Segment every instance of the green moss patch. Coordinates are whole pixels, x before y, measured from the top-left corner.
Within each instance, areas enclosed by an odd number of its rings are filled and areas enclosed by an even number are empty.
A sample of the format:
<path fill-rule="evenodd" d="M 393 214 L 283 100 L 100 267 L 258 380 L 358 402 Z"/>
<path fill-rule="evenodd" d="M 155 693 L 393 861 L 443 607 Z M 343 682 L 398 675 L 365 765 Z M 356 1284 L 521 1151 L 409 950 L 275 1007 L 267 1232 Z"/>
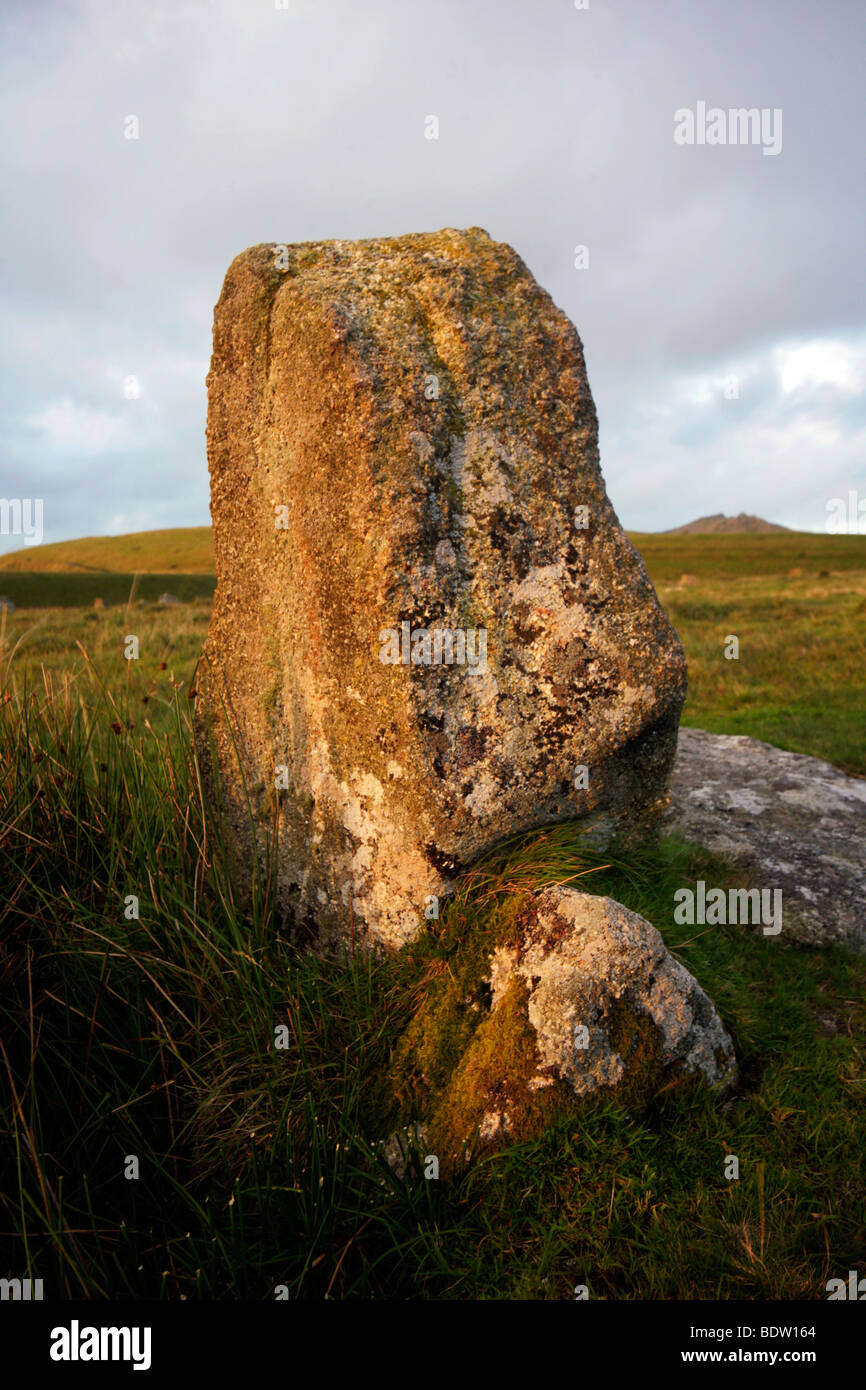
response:
<path fill-rule="evenodd" d="M 604 858 L 590 845 L 591 826 L 573 822 L 515 837 L 469 872 L 438 923 L 404 953 L 418 981 L 416 1008 L 393 1053 L 386 1090 L 393 1096 L 390 1125 L 424 1121 L 432 1150 L 451 1168 L 482 1134 L 495 1145 L 535 1138 L 562 1116 L 577 1114 L 595 1098 L 578 1099 L 568 1083 L 553 1075 L 549 1084 L 530 1091 L 529 1084 L 541 1067 L 529 1014 L 526 982 L 516 977 L 495 1009 L 491 1011 L 490 958 L 498 948 L 518 948 L 532 914 L 532 895 L 545 886 L 566 881 L 582 891 L 603 891 L 603 881 L 617 874 L 621 885 L 651 849 L 618 851 Z M 617 1000 L 606 1020 L 612 1047 L 626 1065 L 623 1079 L 615 1089 L 620 1102 L 640 1109 L 671 1081 L 662 1062 L 663 1036 L 652 1019 Z"/>

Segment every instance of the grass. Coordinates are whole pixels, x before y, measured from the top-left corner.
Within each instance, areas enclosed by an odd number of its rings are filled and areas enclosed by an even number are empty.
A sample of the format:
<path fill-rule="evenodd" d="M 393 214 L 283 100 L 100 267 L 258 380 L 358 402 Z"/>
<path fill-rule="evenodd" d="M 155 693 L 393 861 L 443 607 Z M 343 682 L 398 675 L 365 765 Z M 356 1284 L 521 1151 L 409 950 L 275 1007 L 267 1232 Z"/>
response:
<path fill-rule="evenodd" d="M 2 1073 L 4 1090 L 0 1222 L 3 1263 L 22 1276 L 41 1277 L 54 1297 L 272 1298 L 279 1284 L 293 1297 L 568 1298 L 577 1282 L 606 1298 L 820 1298 L 826 1279 L 864 1260 L 863 1054 L 866 962 L 836 952 L 808 953 L 730 927 L 698 935 L 671 925 L 673 891 L 684 883 L 725 873 L 701 852 L 669 841 L 580 882 L 648 915 L 715 1000 L 737 1044 L 743 1080 L 740 1091 L 721 1109 L 704 1093 L 675 1089 L 632 1108 L 601 1098 L 535 1141 L 477 1159 L 452 1181 L 426 1182 L 415 1163 L 399 1181 L 377 1154 L 391 1119 L 381 1082 L 407 1023 L 462 931 L 459 915 L 500 911 L 555 875 L 597 866 L 567 827 L 512 847 L 503 863 L 470 881 L 440 922 L 410 950 L 394 957 L 327 960 L 301 954 L 270 929 L 268 883 L 249 914 L 234 900 L 232 863 L 191 755 L 189 682 L 169 690 L 161 733 L 141 719 L 125 669 L 108 684 L 82 655 L 76 674 L 46 673 L 38 687 L 9 684 L 0 715 L 3 821 L 0 867 L 12 889 L 2 907 Z M 739 1182 L 722 1177 L 727 1153 L 740 1159 Z M 275 1027 L 285 1024 L 291 1046 L 275 1050 Z M 139 1159 L 139 1179 L 123 1177 L 129 1155 Z"/>
<path fill-rule="evenodd" d="M 136 587 L 126 586 L 126 602 L 109 609 L 93 610 L 53 608 L 9 614 L 0 609 L 0 669 L 7 668 L 6 687 L 23 701 L 25 684 L 42 681 L 44 673 L 62 683 L 68 679 L 78 699 L 91 687 L 96 669 L 105 673 L 109 685 L 124 701 L 128 720 L 139 726 L 146 717 L 157 733 L 166 732 L 173 724 L 172 708 L 176 689 L 190 691 L 210 618 L 210 602 L 202 600 L 164 608 L 136 597 Z M 127 636 L 139 637 L 138 659 L 124 659 Z"/>
<path fill-rule="evenodd" d="M 212 574 L 214 569 L 212 531 L 209 526 L 170 529 L 114 536 L 91 537 L 23 548 L 0 556 L 0 570 L 9 572 L 50 571 L 61 572 L 115 572 L 125 574 L 140 572 L 170 573 L 175 572 Z"/>
<path fill-rule="evenodd" d="M 705 580 L 724 581 L 760 575 L 788 578 L 793 569 L 815 579 L 824 571 L 838 573 L 864 570 L 866 566 L 866 536 L 821 534 L 800 532 L 721 535 L 706 534 L 675 536 L 653 533 L 629 532 L 630 538 L 643 557 L 655 585 L 666 585 L 678 582 L 684 573 Z"/>
<path fill-rule="evenodd" d="M 822 757 L 852 773 L 866 776 L 866 704 L 862 697 L 866 652 L 866 537 L 792 534 L 670 536 L 633 534 L 661 600 L 680 635 L 689 660 L 689 692 L 682 723 L 714 732 L 745 734 L 790 750 Z M 193 606 L 210 603 L 216 580 L 209 572 L 192 573 L 200 563 L 212 564 L 208 527 L 64 544 L 70 555 L 74 546 L 91 546 L 90 557 L 105 564 L 102 573 L 0 570 L 0 591 L 21 607 L 42 611 L 42 626 L 28 641 L 22 657 L 38 669 L 42 641 L 53 631 L 67 633 L 66 653 L 75 652 L 79 639 L 90 649 L 98 621 L 110 633 L 112 620 L 73 610 L 92 606 L 95 597 L 125 611 L 131 587 L 146 606 L 167 590 Z M 142 571 L 149 561 L 162 567 L 161 573 L 130 575 L 130 552 L 122 547 L 134 541 Z M 34 613 L 23 612 L 10 618 L 9 630 L 16 638 L 34 627 Z M 740 658 L 727 661 L 723 651 L 729 633 L 740 638 Z M 53 547 L 38 547 L 24 553 L 21 563 L 34 561 Z M 189 628 L 185 609 L 175 621 Z M 168 560 L 185 572 L 167 572 Z M 68 611 L 61 616 L 49 612 L 60 606 Z M 111 562 L 122 568 L 109 574 Z"/>
<path fill-rule="evenodd" d="M 689 689 L 681 723 L 719 733 L 744 734 L 792 751 L 824 758 L 853 774 L 866 775 L 866 702 L 863 697 L 866 650 L 863 619 L 866 612 L 866 562 L 863 569 L 813 576 L 747 575 L 717 583 L 706 577 L 688 586 L 657 584 L 658 595 L 685 646 L 689 668 Z M 727 659 L 723 653 L 730 635 L 738 637 L 739 658 Z"/>
<path fill-rule="evenodd" d="M 863 697 L 866 645 L 863 633 L 866 608 L 866 575 L 827 581 L 811 586 L 804 580 L 794 580 L 783 598 L 775 580 L 762 578 L 727 582 L 724 601 L 702 600 L 700 593 L 688 598 L 661 588 L 658 594 L 686 644 L 689 661 L 689 692 L 682 723 L 714 732 L 750 735 L 791 751 L 822 757 L 853 774 L 866 775 L 866 702 Z M 729 633 L 739 638 L 739 659 L 727 660 L 722 653 Z"/>
<path fill-rule="evenodd" d="M 300 953 L 271 927 L 267 880 L 247 912 L 235 898 L 232 856 L 199 779 L 190 732 L 196 664 L 209 614 L 204 600 L 162 610 L 133 594 L 128 604 L 96 612 L 57 606 L 0 616 L 0 876 L 8 887 L 0 907 L 0 1073 L 3 1135 L 0 1165 L 0 1273 L 44 1279 L 46 1297 L 272 1298 L 279 1285 L 293 1298 L 571 1299 L 577 1283 L 598 1299 L 823 1299 L 825 1281 L 866 1263 L 866 1159 L 863 1136 L 866 959 L 799 948 L 734 927 L 698 929 L 672 925 L 673 892 L 699 878 L 726 885 L 730 870 L 698 849 L 670 840 L 600 862 L 568 825 L 512 843 L 479 867 L 419 941 L 401 955 L 324 960 Z M 427 1182 L 419 1152 L 398 1180 L 377 1147 L 396 1122 L 396 1100 L 384 1084 L 406 1031 L 469 936 L 490 930 L 543 883 L 588 870 L 576 886 L 608 894 L 649 918 L 715 1001 L 737 1047 L 741 1085 L 722 1105 L 700 1089 L 677 1086 L 626 1104 L 603 1094 L 531 1141 L 475 1157 L 457 1176 Z M 719 587 L 693 558 L 679 571 L 699 571 L 697 584 L 656 576 L 661 598 L 682 633 L 691 664 L 690 719 L 729 731 L 750 713 L 760 737 L 777 718 L 780 738 L 864 770 L 855 709 L 862 563 L 798 577 L 746 565 Z M 741 635 L 740 663 L 719 657 L 723 629 Z M 139 636 L 140 659 L 124 661 L 124 638 Z M 724 1179 L 726 1155 L 739 1157 L 740 1180 Z M 790 717 L 786 704 L 794 685 L 804 713 Z M 688 547 L 720 537 L 664 538 Z M 123 1177 L 130 1156 L 138 1157 L 139 1178 Z M 288 1028 L 288 1049 L 273 1046 L 279 1026 Z"/>
<path fill-rule="evenodd" d="M 132 588 L 141 603 L 155 603 L 162 593 L 170 593 L 182 602 L 203 601 L 210 605 L 216 585 L 215 575 L 177 572 L 132 574 L 110 572 L 98 573 L 73 571 L 57 572 L 22 570 L 18 572 L 0 572 L 0 592 L 19 608 L 43 610 L 52 608 L 75 609 L 86 607 L 92 608 L 98 599 L 108 608 L 126 607 Z"/>
<path fill-rule="evenodd" d="M 824 758 L 853 774 L 866 776 L 866 702 L 862 696 L 866 669 L 866 537 L 792 533 L 724 536 L 710 535 L 685 536 L 633 535 L 663 605 L 683 642 L 689 665 L 689 691 L 681 723 L 719 733 L 749 735 L 788 750 Z M 723 653 L 729 634 L 739 638 L 739 658 L 727 660 Z"/>

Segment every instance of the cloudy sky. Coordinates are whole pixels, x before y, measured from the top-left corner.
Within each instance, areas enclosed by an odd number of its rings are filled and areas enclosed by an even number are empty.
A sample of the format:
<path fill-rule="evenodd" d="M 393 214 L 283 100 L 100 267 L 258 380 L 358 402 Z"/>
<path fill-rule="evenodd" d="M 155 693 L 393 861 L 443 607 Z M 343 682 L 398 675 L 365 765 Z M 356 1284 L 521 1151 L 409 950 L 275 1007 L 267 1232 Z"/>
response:
<path fill-rule="evenodd" d="M 611 501 L 628 528 L 658 530 L 711 512 L 752 512 L 799 529 L 824 530 L 829 499 L 866 493 L 866 330 L 863 160 L 866 9 L 860 0 L 588 0 L 403 0 L 190 0 L 2 0 L 3 228 L 2 498 L 44 498 L 44 540 L 208 523 L 208 485 L 204 433 L 212 312 L 228 262 L 251 243 L 363 237 L 476 225 L 512 245 L 579 329 L 600 419 L 602 463 Z M 735 144 L 726 112 L 743 107 L 767 112 L 766 138 Z M 698 103 L 725 113 L 724 129 L 710 114 L 712 143 L 677 143 Z M 0 551 L 21 547 L 21 536 L 0 535 Z M 439 119 L 438 139 L 426 139 L 431 114 Z"/>

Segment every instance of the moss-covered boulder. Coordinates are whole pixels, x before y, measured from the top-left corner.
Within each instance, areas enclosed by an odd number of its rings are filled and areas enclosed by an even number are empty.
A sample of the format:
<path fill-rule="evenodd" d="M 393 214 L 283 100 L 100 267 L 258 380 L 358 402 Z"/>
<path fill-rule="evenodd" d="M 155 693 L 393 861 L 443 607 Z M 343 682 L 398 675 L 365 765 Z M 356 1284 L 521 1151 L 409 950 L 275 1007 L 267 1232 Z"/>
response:
<path fill-rule="evenodd" d="M 514 911 L 493 914 L 493 936 L 471 933 L 430 985 L 396 1052 L 391 1077 L 398 1115 L 423 1121 L 426 1145 L 450 1168 L 478 1140 L 485 1144 L 536 1138 L 549 1123 L 576 1112 L 581 1102 L 603 1090 L 639 1107 L 674 1080 L 696 1080 L 724 1092 L 737 1078 L 733 1046 L 713 1004 L 684 966 L 668 952 L 658 931 L 643 918 L 612 900 L 556 885 L 515 901 Z"/>
<path fill-rule="evenodd" d="M 216 309 L 207 430 L 218 587 L 205 654 L 212 725 L 199 718 L 199 742 L 212 792 L 220 771 L 231 831 L 248 879 L 278 829 L 277 892 L 282 913 L 327 943 L 346 939 L 398 945 L 412 938 L 466 863 L 510 833 L 576 816 L 595 816 L 599 837 L 649 824 L 663 809 L 685 685 L 684 655 L 606 495 L 599 466 L 596 416 L 577 332 L 511 248 L 474 229 L 397 238 L 250 248 L 231 263 Z"/>

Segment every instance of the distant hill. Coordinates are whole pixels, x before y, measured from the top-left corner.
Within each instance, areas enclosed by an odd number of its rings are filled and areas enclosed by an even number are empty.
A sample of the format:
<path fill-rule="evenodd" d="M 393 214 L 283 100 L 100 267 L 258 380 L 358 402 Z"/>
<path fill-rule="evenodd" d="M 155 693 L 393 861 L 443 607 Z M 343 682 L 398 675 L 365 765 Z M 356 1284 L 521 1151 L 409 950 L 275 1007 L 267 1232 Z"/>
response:
<path fill-rule="evenodd" d="M 151 603 L 167 590 L 186 603 L 211 600 L 215 586 L 211 527 L 200 527 L 138 533 L 119 537 L 97 537 L 37 546 L 0 557 L 0 594 L 8 597 L 20 608 L 91 607 L 97 597 L 109 607 L 128 603 L 131 597 Z M 666 533 L 627 533 L 644 560 L 653 584 L 676 584 L 685 573 L 710 583 L 745 574 L 790 576 L 801 573 L 819 578 L 850 572 L 866 572 L 866 536 L 803 533 L 778 526 L 769 529 L 779 534 L 745 533 L 733 545 L 725 532 L 707 535 L 692 531 L 700 522 Z"/>
<path fill-rule="evenodd" d="M 212 574 L 214 570 L 212 532 L 209 526 L 134 533 L 123 536 L 91 537 L 44 545 L 35 545 L 7 554 L 0 554 L 0 572 L 48 572 L 105 573 Z"/>
<path fill-rule="evenodd" d="M 720 513 L 698 519 L 686 524 L 658 533 L 664 535 L 715 534 L 745 534 L 791 532 L 789 528 L 770 522 L 758 517 L 741 513 L 735 517 L 728 517 Z"/>

